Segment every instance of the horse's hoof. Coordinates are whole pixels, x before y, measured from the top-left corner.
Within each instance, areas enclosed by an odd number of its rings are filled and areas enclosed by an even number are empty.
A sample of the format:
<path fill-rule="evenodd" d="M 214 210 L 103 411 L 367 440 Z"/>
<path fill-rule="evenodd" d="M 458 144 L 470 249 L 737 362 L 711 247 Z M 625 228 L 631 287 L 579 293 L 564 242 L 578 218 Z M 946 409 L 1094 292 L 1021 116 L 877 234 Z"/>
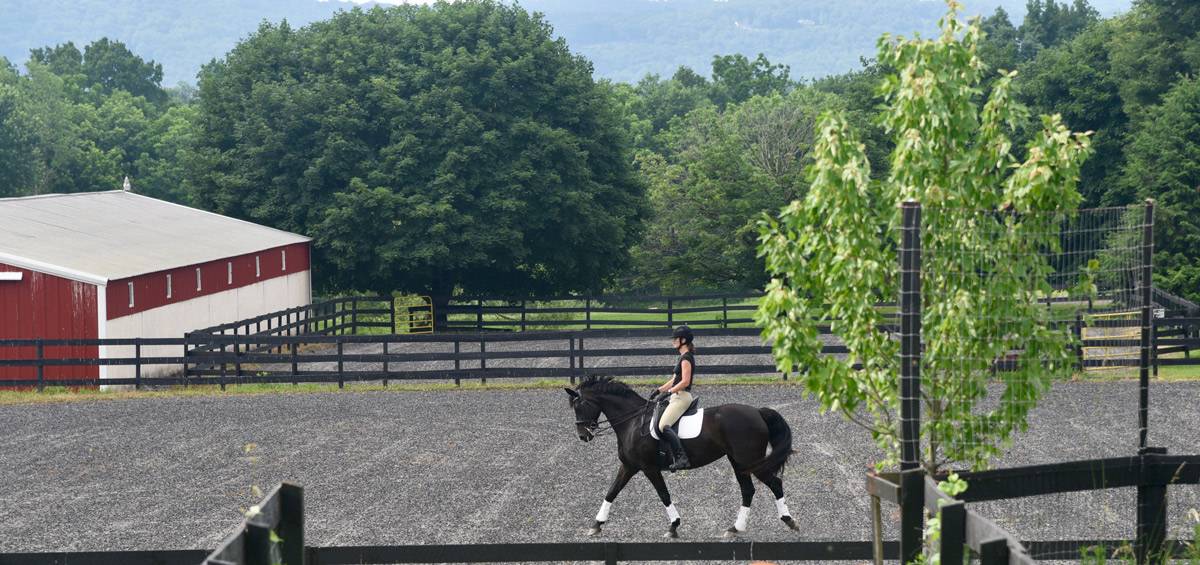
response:
<path fill-rule="evenodd" d="M 737 529 L 731 527 L 725 531 L 724 536 L 726 538 L 736 538 L 739 533 Z"/>
<path fill-rule="evenodd" d="M 795 531 L 799 531 L 800 528 L 797 522 L 790 516 L 784 516 L 780 518 L 788 527 Z"/>
<path fill-rule="evenodd" d="M 677 532 L 673 529 L 665 533 L 663 537 L 665 538 L 672 539 L 677 539 L 679 536 Z"/>
<path fill-rule="evenodd" d="M 591 536 L 598 536 L 601 532 L 600 528 L 594 527 L 593 527 L 589 529 L 588 535 Z"/>

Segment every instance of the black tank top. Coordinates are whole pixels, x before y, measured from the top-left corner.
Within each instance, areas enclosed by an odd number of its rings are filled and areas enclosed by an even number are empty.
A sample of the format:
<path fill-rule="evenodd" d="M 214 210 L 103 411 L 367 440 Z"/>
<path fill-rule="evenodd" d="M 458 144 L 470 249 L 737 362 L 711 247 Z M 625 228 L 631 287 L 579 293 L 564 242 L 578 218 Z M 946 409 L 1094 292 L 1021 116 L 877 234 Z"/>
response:
<path fill-rule="evenodd" d="M 674 369 L 674 379 L 672 383 L 672 387 L 682 382 L 682 363 L 686 360 L 691 364 L 692 370 L 691 381 L 687 387 L 683 390 L 690 392 L 695 381 L 696 375 L 696 366 L 694 356 L 691 352 L 681 354 Z"/>

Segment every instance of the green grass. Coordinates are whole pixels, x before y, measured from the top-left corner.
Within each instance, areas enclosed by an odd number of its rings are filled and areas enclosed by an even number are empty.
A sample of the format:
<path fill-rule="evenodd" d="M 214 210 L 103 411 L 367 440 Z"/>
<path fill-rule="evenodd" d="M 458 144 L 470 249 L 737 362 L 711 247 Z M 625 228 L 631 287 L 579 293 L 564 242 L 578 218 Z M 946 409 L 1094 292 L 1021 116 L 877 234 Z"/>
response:
<path fill-rule="evenodd" d="M 460 386 L 450 382 L 407 384 L 390 384 L 387 388 L 380 384 L 362 385 L 351 384 L 341 390 L 334 384 L 303 383 L 296 385 L 275 383 L 227 385 L 225 391 L 221 391 L 219 385 L 174 386 L 166 390 L 146 391 L 103 391 L 92 389 L 72 390 L 66 387 L 47 387 L 42 393 L 35 390 L 0 390 L 0 405 L 18 405 L 136 399 L 229 396 L 256 396 L 280 394 L 352 394 L 381 391 L 425 391 L 458 390 L 467 391 L 556 389 L 572 385 L 568 379 L 543 379 L 529 382 L 493 381 L 485 384 L 464 380 Z M 705 385 L 766 385 L 799 388 L 798 382 L 791 380 L 785 381 L 777 377 L 727 377 L 705 379 Z M 645 392 L 662 384 L 663 379 L 631 379 L 624 381 L 637 390 Z"/>

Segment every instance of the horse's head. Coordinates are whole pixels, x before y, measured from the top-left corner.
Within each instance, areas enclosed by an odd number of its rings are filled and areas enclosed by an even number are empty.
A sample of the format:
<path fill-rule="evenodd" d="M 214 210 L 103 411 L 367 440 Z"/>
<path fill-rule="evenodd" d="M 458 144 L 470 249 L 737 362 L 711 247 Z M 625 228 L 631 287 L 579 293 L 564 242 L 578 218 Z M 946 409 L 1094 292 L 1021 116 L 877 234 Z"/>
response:
<path fill-rule="evenodd" d="M 563 387 L 569 396 L 569 403 L 575 414 L 577 431 L 578 436 L 582 441 L 587 442 L 594 439 L 601 411 L 600 406 L 594 402 L 586 399 L 575 389 Z"/>

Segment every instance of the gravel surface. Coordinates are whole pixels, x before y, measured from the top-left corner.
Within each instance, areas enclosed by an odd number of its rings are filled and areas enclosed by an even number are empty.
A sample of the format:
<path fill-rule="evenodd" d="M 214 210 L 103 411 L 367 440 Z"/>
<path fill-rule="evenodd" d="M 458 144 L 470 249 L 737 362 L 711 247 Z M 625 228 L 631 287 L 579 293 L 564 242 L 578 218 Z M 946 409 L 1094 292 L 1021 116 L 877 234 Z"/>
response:
<path fill-rule="evenodd" d="M 615 470 L 615 441 L 610 435 L 585 445 L 574 436 L 573 418 L 561 389 L 506 390 L 358 391 L 351 388 L 318 393 L 116 400 L 0 407 L 0 552 L 213 548 L 242 518 L 239 510 L 257 502 L 252 486 L 266 490 L 285 479 L 305 487 L 308 544 L 315 546 L 594 541 L 585 535 Z M 769 491 L 760 486 L 744 541 L 869 540 L 869 499 L 863 487 L 864 472 L 879 455 L 864 431 L 836 416 L 820 415 L 815 404 L 790 385 L 700 385 L 702 405 L 736 402 L 778 409 L 793 426 L 796 452 L 783 476 L 790 506 L 803 528 L 797 536 L 777 521 Z M 998 463 L 1007 466 L 1134 454 L 1136 446 L 1136 382 L 1058 383 L 1031 416 L 1031 428 Z M 973 505 L 1026 539 L 1128 537 L 1132 531 L 1133 489 Z M 741 499 L 728 464 L 720 463 L 667 477 L 682 518 L 682 540 L 715 541 L 734 519 Z M 1150 441 L 1176 454 L 1199 453 L 1200 383 L 1154 383 Z M 660 541 L 668 520 L 649 483 L 637 476 L 618 498 L 601 540 Z M 1188 523 L 1187 510 L 1200 507 L 1200 489 L 1193 485 L 1171 487 L 1171 527 Z M 887 516 L 888 529 L 894 533 L 895 517 Z"/>

